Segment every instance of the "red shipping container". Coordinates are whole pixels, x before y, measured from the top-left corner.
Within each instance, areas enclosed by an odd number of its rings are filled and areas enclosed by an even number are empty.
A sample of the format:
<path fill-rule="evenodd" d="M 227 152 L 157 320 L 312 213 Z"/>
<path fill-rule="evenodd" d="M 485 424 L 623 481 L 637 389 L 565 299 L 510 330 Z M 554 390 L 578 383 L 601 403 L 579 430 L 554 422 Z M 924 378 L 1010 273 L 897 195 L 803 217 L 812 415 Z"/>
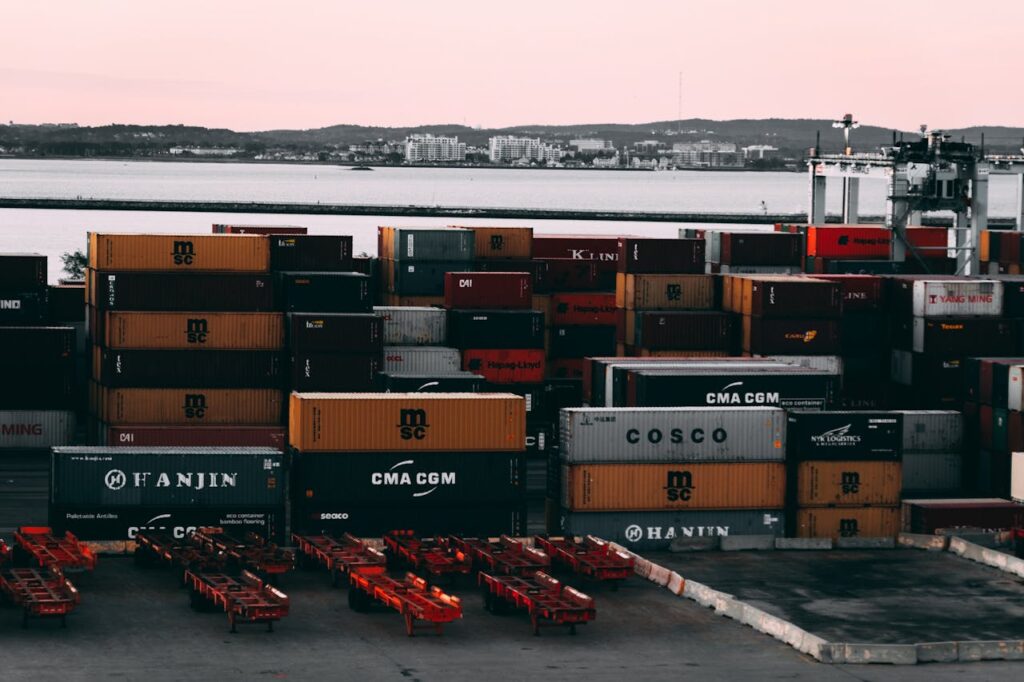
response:
<path fill-rule="evenodd" d="M 614 291 L 617 270 L 615 261 L 585 261 L 569 259 L 543 259 L 544 271 L 535 289 L 535 293 L 590 291 Z"/>
<path fill-rule="evenodd" d="M 105 431 L 106 445 L 112 446 L 159 447 L 270 447 L 284 451 L 285 443 L 285 430 L 281 427 L 237 427 L 227 426 L 223 427 L 211 426 L 205 427 L 183 426 L 108 426 Z"/>
<path fill-rule="evenodd" d="M 553 359 L 548 361 L 547 372 L 549 377 L 556 378 L 570 378 L 575 379 L 583 377 L 584 367 L 587 361 L 581 358 L 562 358 L 558 359 Z"/>
<path fill-rule="evenodd" d="M 807 229 L 807 255 L 821 258 L 858 260 L 867 259 L 886 259 L 890 258 L 892 235 L 891 231 L 883 227 L 849 226 L 812 226 Z"/>
<path fill-rule="evenodd" d="M 445 277 L 445 307 L 449 309 L 530 309 L 532 305 L 533 288 L 532 284 L 533 274 L 525 272 L 446 272 Z"/>
<path fill-rule="evenodd" d="M 618 249 L 617 268 L 619 272 L 639 274 L 693 274 L 704 273 L 705 259 L 705 241 L 701 239 L 673 239 L 627 238 L 618 238 Z"/>
<path fill-rule="evenodd" d="M 917 250 L 917 255 L 923 259 L 944 259 L 948 257 L 948 240 L 947 229 L 942 227 L 908 227 L 906 231 L 907 242 Z M 908 259 L 912 256 L 908 252 Z"/>
<path fill-rule="evenodd" d="M 609 261 L 614 262 L 618 260 L 618 235 L 554 235 L 534 234 L 533 251 L 534 258 L 547 259 L 567 259 L 579 261 Z"/>
<path fill-rule="evenodd" d="M 609 326 L 617 324 L 617 312 L 614 293 L 563 293 L 553 295 L 551 302 L 552 315 L 549 326 L 575 325 L 605 325 Z"/>
<path fill-rule="evenodd" d="M 998 234 L 999 243 L 998 256 L 998 262 L 1008 264 L 1016 264 L 1020 263 L 1021 257 L 1021 238 L 1020 233 L 1013 231 L 1004 231 Z"/>
<path fill-rule="evenodd" d="M 992 448 L 993 438 L 994 413 L 993 407 L 989 405 L 981 404 L 978 408 L 979 438 L 979 444 L 982 449 L 990 450 Z"/>
<path fill-rule="evenodd" d="M 543 349 L 467 349 L 462 352 L 462 368 L 484 377 L 489 383 L 498 384 L 543 383 L 545 376 L 545 353 Z"/>
<path fill-rule="evenodd" d="M 309 228 L 294 226 L 268 226 L 213 224 L 212 229 L 214 234 L 246 234 L 269 235 L 306 235 Z"/>
<path fill-rule="evenodd" d="M 871 275 L 860 275 L 854 274 L 846 275 L 824 274 L 816 274 L 813 278 L 841 283 L 842 290 L 843 312 L 868 311 L 882 309 L 884 301 L 884 282 L 882 277 Z"/>

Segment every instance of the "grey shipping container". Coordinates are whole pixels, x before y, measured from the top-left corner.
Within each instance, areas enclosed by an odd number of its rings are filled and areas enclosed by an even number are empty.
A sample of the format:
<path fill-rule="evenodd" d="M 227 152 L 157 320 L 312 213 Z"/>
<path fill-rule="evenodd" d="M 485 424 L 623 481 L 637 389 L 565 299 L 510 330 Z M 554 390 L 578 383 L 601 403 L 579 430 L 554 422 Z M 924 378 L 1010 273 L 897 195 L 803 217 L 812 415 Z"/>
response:
<path fill-rule="evenodd" d="M 393 258 L 397 261 L 472 261 L 475 253 L 475 233 L 470 230 L 448 228 L 444 229 L 416 228 L 394 228 Z"/>
<path fill-rule="evenodd" d="M 903 449 L 905 454 L 911 452 L 960 452 L 963 444 L 963 414 L 957 411 L 924 410 L 920 411 L 901 411 L 903 418 Z"/>
<path fill-rule="evenodd" d="M 843 359 L 839 356 L 822 355 L 818 356 L 790 355 L 767 355 L 765 356 L 756 356 L 771 360 L 775 360 L 802 367 L 824 371 L 838 376 L 843 373 Z"/>
<path fill-rule="evenodd" d="M 412 346 L 384 346 L 384 371 L 388 373 L 423 374 L 442 375 L 446 373 L 462 372 L 461 355 L 457 349 L 444 347 Z"/>
<path fill-rule="evenodd" d="M 784 536 L 784 513 L 780 510 L 721 510 L 717 511 L 612 512 L 569 512 L 561 516 L 562 532 L 575 535 L 593 535 L 619 544 L 633 551 L 666 550 L 677 539 L 682 542 L 705 539 L 715 539 L 728 536 L 757 535 Z"/>
<path fill-rule="evenodd" d="M 284 543 L 285 505 L 282 503 L 272 507 L 233 506 L 229 507 L 196 506 L 176 507 L 164 505 L 120 506 L 109 507 L 87 506 L 61 506 L 50 504 L 48 512 L 48 524 L 59 534 L 69 531 L 82 541 L 115 541 L 134 540 L 139 532 L 150 531 L 166 534 L 178 539 L 183 539 L 200 527 L 211 526 L 223 528 L 235 537 L 244 537 L 249 531 L 278 543 Z"/>
<path fill-rule="evenodd" d="M 949 492 L 958 491 L 962 485 L 962 454 L 958 452 L 912 452 L 903 454 L 902 465 L 902 489 L 904 493 L 923 494 L 929 492 Z"/>
<path fill-rule="evenodd" d="M 39 449 L 46 450 L 55 446 L 70 445 L 74 441 L 76 426 L 75 413 L 71 411 L 54 411 L 0 410 L 0 450 L 10 450 L 14 449 L 27 450 Z"/>
<path fill-rule="evenodd" d="M 419 307 L 378 306 L 372 309 L 384 319 L 384 345 L 404 346 L 427 345 L 441 345 L 445 343 L 447 334 L 447 311 L 437 308 Z"/>
<path fill-rule="evenodd" d="M 692 407 L 669 408 L 595 408 L 565 409 L 561 411 L 560 438 L 561 456 L 568 463 L 622 462 L 678 462 L 785 461 L 786 412 L 778 408 L 743 407 L 733 408 Z"/>
<path fill-rule="evenodd" d="M 284 454 L 271 448 L 200 448 L 68 447 L 52 449 L 51 458 L 50 502 L 57 507 L 130 507 L 134 506 L 171 507 L 252 507 L 281 505 L 285 502 Z"/>

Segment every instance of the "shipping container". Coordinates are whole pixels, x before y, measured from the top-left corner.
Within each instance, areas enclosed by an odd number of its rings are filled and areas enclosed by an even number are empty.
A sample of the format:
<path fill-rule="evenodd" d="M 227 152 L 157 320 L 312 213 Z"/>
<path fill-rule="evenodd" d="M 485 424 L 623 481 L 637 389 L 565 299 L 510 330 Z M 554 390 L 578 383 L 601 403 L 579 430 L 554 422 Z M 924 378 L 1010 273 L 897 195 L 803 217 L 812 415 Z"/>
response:
<path fill-rule="evenodd" d="M 584 358 L 554 358 L 547 361 L 546 373 L 549 378 L 582 378 Z"/>
<path fill-rule="evenodd" d="M 253 351 L 205 350 L 200 352 L 175 350 L 109 350 L 93 345 L 92 379 L 109 387 L 166 388 L 201 386 L 208 388 L 282 388 L 286 379 L 281 353 L 274 351 Z"/>
<path fill-rule="evenodd" d="M 540 484 L 542 488 L 546 487 L 547 467 L 550 452 L 555 445 L 554 430 L 552 424 L 528 421 L 526 426 L 525 455 L 528 460 L 539 460 L 543 463 L 544 479 Z M 528 481 L 527 490 L 529 493 L 533 486 Z"/>
<path fill-rule="evenodd" d="M 89 232 L 89 267 L 98 270 L 162 271 L 167 270 L 250 272 L 268 272 L 270 267 L 269 238 L 257 235 L 229 237 L 217 235 L 112 234 L 93 233 Z"/>
<path fill-rule="evenodd" d="M 689 406 L 778 406 L 789 409 L 828 409 L 836 398 L 838 381 L 836 377 L 821 371 L 794 367 L 776 367 L 757 369 L 718 369 L 696 367 L 691 369 L 673 370 L 628 370 L 626 387 L 625 406 L 648 407 Z"/>
<path fill-rule="evenodd" d="M 910 350 L 935 355 L 982 355 L 1005 356 L 1013 354 L 1017 349 L 1018 327 L 1012 321 L 995 318 L 929 318 L 913 317 L 913 344 Z"/>
<path fill-rule="evenodd" d="M 0 362 L 5 358 L 16 358 L 19 365 L 24 359 L 39 364 L 48 364 L 58 359 L 71 357 L 75 353 L 76 343 L 75 329 L 69 326 L 25 327 L 4 326 L 0 328 Z"/>
<path fill-rule="evenodd" d="M 534 252 L 534 258 L 545 259 L 565 259 L 579 261 L 593 261 L 616 262 L 618 258 L 618 236 L 608 235 L 569 235 L 535 234 L 533 242 Z"/>
<path fill-rule="evenodd" d="M 564 409 L 560 415 L 560 451 L 562 459 L 570 463 L 624 462 L 666 462 L 784 461 L 786 453 L 786 412 L 777 408 L 725 408 L 692 407 L 688 408 L 598 408 Z"/>
<path fill-rule="evenodd" d="M 522 451 L 525 440 L 525 406 L 522 398 L 506 394 L 404 394 L 394 393 L 312 394 L 291 393 L 289 414 L 289 442 L 292 447 L 305 452 L 366 451 L 474 451 L 489 450 Z"/>
<path fill-rule="evenodd" d="M 787 435 L 787 458 L 791 461 L 824 460 L 899 460 L 902 453 L 903 431 L 903 413 L 894 412 L 838 411 L 804 411 L 794 410 L 789 413 Z"/>
<path fill-rule="evenodd" d="M 860 274 L 820 274 L 813 278 L 840 283 L 841 288 L 842 308 L 844 316 L 851 312 L 874 311 L 882 310 L 886 301 L 884 283 L 884 279 L 880 276 Z"/>
<path fill-rule="evenodd" d="M 803 273 L 801 266 L 770 266 L 748 265 L 708 264 L 707 270 L 711 273 L 725 275 L 793 275 Z"/>
<path fill-rule="evenodd" d="M 381 353 L 384 342 L 384 321 L 379 314 L 337 313 L 318 314 L 310 313 L 291 313 L 286 316 L 288 346 L 293 352 L 308 353 Z"/>
<path fill-rule="evenodd" d="M 902 465 L 903 495 L 910 493 L 917 495 L 940 492 L 949 493 L 958 491 L 962 488 L 963 468 L 963 455 L 959 452 L 908 452 L 903 455 Z"/>
<path fill-rule="evenodd" d="M 476 269 L 472 262 L 447 260 L 443 261 L 416 261 L 410 262 L 387 260 L 382 262 L 382 272 L 385 291 L 405 297 L 425 296 L 440 297 L 439 303 L 443 305 L 446 273 L 472 271 Z"/>
<path fill-rule="evenodd" d="M 894 313 L 919 317 L 993 316 L 998 317 L 1003 311 L 1003 288 L 1001 282 L 990 280 L 973 280 L 900 278 L 893 281 L 889 297 L 891 309 Z"/>
<path fill-rule="evenodd" d="M 412 454 L 405 452 L 387 452 L 297 453 L 293 461 L 290 482 L 293 498 L 307 504 L 328 505 L 353 505 L 367 507 L 407 506 L 414 508 L 447 507 L 464 504 L 505 504 L 520 501 L 525 493 L 524 454 L 517 452 L 427 452 Z"/>
<path fill-rule="evenodd" d="M 653 358 L 594 357 L 591 361 L 590 394 L 588 401 L 592 406 L 610 407 L 623 405 L 626 399 L 627 374 L 630 369 L 666 369 L 698 367 L 724 369 L 760 367 L 780 367 L 785 364 L 777 361 L 748 358 L 685 358 L 675 357 Z M 587 381 L 585 365 L 584 386 Z M 586 387 L 583 392 L 586 398 Z"/>
<path fill-rule="evenodd" d="M 475 253 L 475 235 L 473 231 L 459 228 L 430 228 L 382 227 L 379 230 L 379 256 L 384 259 L 390 259 L 401 262 L 418 261 L 472 261 Z"/>
<path fill-rule="evenodd" d="M 873 227 L 842 225 L 831 225 L 827 226 L 809 226 L 806 232 L 806 255 L 820 258 L 833 259 L 889 259 L 891 254 L 892 231 L 884 227 Z"/>
<path fill-rule="evenodd" d="M 1003 309 L 1002 313 L 1004 317 L 1019 318 L 1024 317 L 1024 277 L 1017 275 L 996 275 L 990 277 L 1001 282 L 1003 290 Z"/>
<path fill-rule="evenodd" d="M 540 312 L 529 310 L 450 310 L 448 320 L 448 338 L 451 345 L 460 349 L 495 349 L 518 348 L 539 349 L 544 347 L 544 317 Z"/>
<path fill-rule="evenodd" d="M 271 236 L 270 241 L 270 260 L 272 271 L 297 271 L 348 272 L 353 271 L 353 252 L 351 236 L 330 235 L 288 235 L 284 236 Z"/>
<path fill-rule="evenodd" d="M 245 234 L 268 235 L 306 235 L 309 228 L 297 226 L 271 225 L 243 225 L 221 224 L 212 224 L 214 234 Z"/>
<path fill-rule="evenodd" d="M 910 259 L 914 257 L 927 260 L 938 260 L 945 259 L 950 255 L 949 246 L 949 231 L 943 227 L 917 227 L 907 227 L 905 232 L 908 252 L 912 252 Z"/>
<path fill-rule="evenodd" d="M 104 345 L 112 349 L 159 350 L 163 349 L 202 350 L 278 350 L 284 347 L 284 315 L 277 313 L 174 312 L 107 312 L 105 316 Z"/>
<path fill-rule="evenodd" d="M 778 538 L 784 536 L 784 521 L 782 512 L 778 510 L 761 509 L 757 510 L 681 510 L 646 512 L 566 512 L 561 515 L 561 533 L 579 536 L 592 535 L 618 544 L 634 552 L 661 551 L 668 550 L 675 541 L 683 544 L 703 540 L 712 540 L 732 536 L 765 535 Z"/>
<path fill-rule="evenodd" d="M 94 416 L 111 425 L 137 424 L 158 425 L 201 425 L 206 424 L 229 425 L 275 425 L 283 422 L 283 394 L 280 390 L 264 389 L 150 388 L 108 388 L 94 384 L 95 404 Z"/>
<path fill-rule="evenodd" d="M 384 344 L 391 346 L 440 345 L 447 341 L 447 312 L 441 309 L 426 307 L 401 307 L 381 306 L 374 308 L 374 313 L 382 318 L 384 325 Z"/>
<path fill-rule="evenodd" d="M 1018 502 L 1024 502 L 1024 452 L 1014 452 L 1011 456 L 1011 481 L 1010 490 L 1011 498 Z"/>
<path fill-rule="evenodd" d="M 1024 410 L 1024 366 L 1020 365 L 1012 365 L 1008 367 L 1007 376 L 1007 401 L 1006 406 L 1010 409 L 1018 411 Z"/>
<path fill-rule="evenodd" d="M 828 461 L 803 461 L 796 468 L 797 502 L 801 507 L 818 506 L 828 506 L 899 505 L 902 486 L 902 466 L 900 461 L 851 461 L 832 460 Z"/>
<path fill-rule="evenodd" d="M 76 408 L 79 396 L 76 390 L 76 377 L 74 359 L 70 358 L 46 365 L 35 365 L 25 362 L 30 355 L 26 354 L 11 359 L 22 364 L 9 364 L 0 359 L 0 377 L 5 390 L 0 390 L 0 410 L 64 410 Z"/>
<path fill-rule="evenodd" d="M 683 462 L 666 464 L 580 464 L 562 467 L 562 506 L 568 511 L 615 511 L 677 509 L 749 509 L 782 508 L 785 502 L 785 464 L 772 462 L 709 463 Z"/>
<path fill-rule="evenodd" d="M 38 291 L 45 289 L 48 280 L 47 259 L 46 255 L 31 253 L 5 253 L 0 255 L 0 291 Z"/>
<path fill-rule="evenodd" d="M 534 291 L 538 293 L 595 291 L 614 291 L 617 273 L 615 260 L 577 260 L 565 258 L 559 259 L 552 259 L 543 260 L 543 267 L 534 282 Z"/>
<path fill-rule="evenodd" d="M 52 447 L 72 444 L 75 438 L 76 428 L 76 420 L 74 411 L 58 410 L 0 410 L 0 450 L 47 450 Z"/>
<path fill-rule="evenodd" d="M 617 331 L 615 326 L 581 326 L 560 326 L 551 328 L 550 347 L 549 355 L 553 358 L 581 358 L 595 356 L 605 356 L 615 354 L 617 342 Z"/>
<path fill-rule="evenodd" d="M 408 373 L 441 375 L 462 371 L 462 356 L 458 349 L 443 347 L 419 346 L 384 346 L 384 371 L 390 373 Z"/>
<path fill-rule="evenodd" d="M 738 327 L 736 315 L 714 311 L 625 311 L 625 343 L 651 350 L 735 350 Z"/>
<path fill-rule="evenodd" d="M 711 254 L 709 261 L 735 266 L 744 265 L 756 265 L 800 266 L 803 250 L 803 239 L 801 235 L 781 233 L 728 232 L 714 231 L 708 233 L 706 239 L 710 248 Z"/>
<path fill-rule="evenodd" d="M 385 372 L 380 375 L 381 390 L 394 393 L 411 392 L 450 393 L 476 393 L 485 391 L 486 381 L 482 375 L 459 371 L 448 374 L 396 373 Z"/>
<path fill-rule="evenodd" d="M 329 312 L 356 313 L 371 311 L 373 302 L 370 290 L 370 280 L 368 276 L 352 272 L 279 272 L 278 276 L 279 280 L 279 290 L 284 310 L 288 312 L 310 312 L 314 313 Z"/>
<path fill-rule="evenodd" d="M 412 529 L 424 537 L 458 535 L 468 537 L 497 537 L 501 535 L 520 536 L 526 534 L 526 511 L 522 503 L 457 506 L 442 508 L 423 508 L 418 506 L 360 507 L 349 504 L 321 504 L 303 501 L 295 501 L 292 508 L 291 523 L 293 532 L 309 534 L 327 533 L 337 536 L 348 532 L 358 537 L 377 537 L 396 529 Z"/>
<path fill-rule="evenodd" d="M 895 383 L 921 390 L 939 394 L 943 397 L 959 398 L 963 384 L 963 359 L 956 357 L 931 356 L 907 351 L 892 350 L 891 380 Z"/>
<path fill-rule="evenodd" d="M 377 389 L 377 375 L 383 369 L 382 353 L 294 353 L 292 357 L 290 390 L 304 391 L 345 392 L 372 391 Z"/>
<path fill-rule="evenodd" d="M 841 352 L 840 325 L 838 320 L 824 319 L 776 319 L 743 315 L 742 320 L 742 351 L 755 354 L 772 355 L 786 354 L 801 355 L 819 354 L 824 355 L 834 355 Z"/>
<path fill-rule="evenodd" d="M 42 324 L 46 321 L 49 310 L 46 288 L 37 291 L 27 292 L 6 292 L 0 291 L 0 325 L 22 325 L 26 326 Z"/>
<path fill-rule="evenodd" d="M 223 528 L 235 537 L 244 537 L 250 532 L 280 544 L 286 542 L 285 529 L 286 506 L 282 504 L 272 507 L 252 507 L 248 506 L 224 507 L 197 506 L 175 507 L 164 505 L 120 506 L 116 507 L 75 505 L 65 506 L 51 504 L 49 508 L 48 523 L 58 535 L 71 531 L 79 540 L 90 542 L 117 542 L 135 539 L 140 532 L 157 532 L 184 541 L 198 528 L 207 527 Z"/>
<path fill-rule="evenodd" d="M 920 410 L 918 411 L 901 411 L 903 426 L 902 445 L 904 456 L 913 452 L 935 453 L 940 452 L 960 452 L 963 445 L 963 414 L 957 411 L 939 410 Z"/>
<path fill-rule="evenodd" d="M 703 273 L 705 268 L 705 244 L 703 239 L 668 239 L 620 237 L 617 242 L 618 255 L 617 259 L 618 271 L 623 273 L 654 274 Z"/>
<path fill-rule="evenodd" d="M 74 322 L 85 322 L 85 284 L 68 285 L 62 284 L 48 287 L 48 307 L 47 320 L 53 322 L 69 323 Z"/>
<path fill-rule="evenodd" d="M 615 325 L 617 321 L 616 299 L 614 294 L 608 293 L 561 293 L 551 296 L 551 316 L 546 318 L 548 326 L 578 325 Z"/>
<path fill-rule="evenodd" d="M 542 382 L 545 377 L 545 355 L 542 349 L 467 349 L 462 352 L 462 369 L 479 374 L 492 384 L 534 384 Z"/>
<path fill-rule="evenodd" d="M 474 259 L 478 260 L 531 259 L 533 255 L 533 227 L 527 227 L 457 226 L 453 225 L 448 227 L 468 230 L 474 232 Z"/>
<path fill-rule="evenodd" d="M 167 272 L 108 272 L 89 269 L 87 273 L 87 295 L 90 305 L 100 310 L 161 311 L 192 310 L 244 312 L 264 312 L 276 310 L 274 281 L 272 275 L 243 273 Z"/>
<path fill-rule="evenodd" d="M 709 275 L 687 275 L 669 274 L 639 275 L 619 273 L 616 282 L 616 305 L 627 310 L 660 310 L 675 309 L 708 310 L 715 308 L 715 293 L 714 278 Z"/>
<path fill-rule="evenodd" d="M 233 447 L 260 447 L 283 451 L 287 444 L 284 427 L 278 426 L 155 426 L 123 425 L 121 426 L 105 426 L 102 430 L 102 445 L 112 446 L 157 447 L 179 447 L 184 448 L 207 447 L 216 448 Z"/>
<path fill-rule="evenodd" d="M 902 501 L 902 530 L 906 532 L 933 535 L 938 529 L 967 528 L 986 530 L 1004 530 L 1024 526 L 1024 506 L 1005 499 L 993 498 L 972 498 L 968 499 L 907 499 Z"/>
<path fill-rule="evenodd" d="M 845 362 L 844 358 L 839 356 L 817 355 L 765 355 L 767 356 L 756 356 L 761 359 L 781 362 L 790 365 L 823 371 L 830 374 L 838 376 L 843 375 Z"/>
<path fill-rule="evenodd" d="M 444 277 L 445 307 L 451 309 L 530 309 L 532 303 L 533 291 L 532 286 L 533 276 L 526 272 L 447 272 Z"/>
<path fill-rule="evenodd" d="M 724 301 L 724 307 L 733 312 L 768 318 L 837 318 L 842 312 L 842 289 L 839 283 L 809 278 L 754 276 L 731 277 L 732 296 Z M 737 286 L 739 291 L 737 308 Z"/>
<path fill-rule="evenodd" d="M 881 537 L 890 538 L 895 537 L 899 532 L 900 511 L 898 507 L 887 507 L 876 506 L 853 508 L 828 508 L 822 507 L 801 509 L 797 511 L 794 533 L 797 538 L 830 538 L 834 541 L 844 538 L 852 538 L 856 537 L 873 538 Z"/>

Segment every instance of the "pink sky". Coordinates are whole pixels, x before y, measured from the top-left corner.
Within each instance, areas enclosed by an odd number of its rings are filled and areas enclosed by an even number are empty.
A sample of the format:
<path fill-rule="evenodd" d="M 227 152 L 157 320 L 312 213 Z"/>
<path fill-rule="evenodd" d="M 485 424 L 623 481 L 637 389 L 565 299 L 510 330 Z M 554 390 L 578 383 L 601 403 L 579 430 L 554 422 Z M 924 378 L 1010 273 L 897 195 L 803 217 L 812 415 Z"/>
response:
<path fill-rule="evenodd" d="M 397 125 L 450 122 L 491 127 L 533 123 L 638 122 L 676 119 L 679 71 L 683 72 L 683 118 L 834 118 L 850 110 L 862 122 L 911 130 L 921 123 L 950 128 L 976 124 L 1024 125 L 1024 96 L 1020 83 L 1024 2 L 907 1 L 697 0 L 610 2 L 555 0 L 514 2 L 302 0 L 179 0 L 162 3 L 139 0 L 10 0 L 4 3 L 0 51 L 0 120 L 27 123 L 71 121 L 91 125 L 113 123 L 181 123 L 249 130 L 317 127 L 334 124 Z"/>

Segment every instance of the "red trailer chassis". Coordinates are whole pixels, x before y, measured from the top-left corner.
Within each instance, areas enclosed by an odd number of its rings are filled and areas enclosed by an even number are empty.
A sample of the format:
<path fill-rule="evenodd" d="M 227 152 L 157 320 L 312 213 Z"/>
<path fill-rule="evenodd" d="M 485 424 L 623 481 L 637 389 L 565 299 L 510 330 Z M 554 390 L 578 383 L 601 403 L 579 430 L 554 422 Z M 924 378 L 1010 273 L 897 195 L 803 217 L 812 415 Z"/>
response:
<path fill-rule="evenodd" d="M 273 632 L 273 623 L 288 615 L 289 611 L 289 598 L 281 591 L 265 582 L 249 571 L 244 571 L 238 577 L 217 573 L 200 573 L 189 570 L 185 573 L 186 582 L 192 589 L 194 607 L 198 607 L 202 600 L 221 608 L 227 613 L 232 633 L 237 633 L 237 624 L 253 624 L 266 623 L 268 631 Z"/>
<path fill-rule="evenodd" d="M 52 567 L 65 571 L 91 571 L 95 569 L 98 558 L 69 531 L 62 537 L 55 537 L 50 527 L 21 527 L 14 533 L 14 539 L 17 546 L 42 568 Z"/>
<path fill-rule="evenodd" d="M 534 635 L 539 635 L 541 626 L 567 626 L 572 634 L 576 634 L 576 625 L 584 625 L 597 617 L 593 599 L 569 586 L 564 585 L 544 572 L 539 572 L 530 578 L 511 575 L 493 575 L 482 572 L 477 576 L 483 592 L 485 608 L 493 613 L 501 613 L 508 606 L 526 610 L 529 614 Z"/>
<path fill-rule="evenodd" d="M 73 611 L 80 602 L 80 595 L 71 582 L 55 566 L 37 570 L 33 568 L 8 568 L 0 571 L 0 592 L 23 611 L 23 627 L 27 627 L 30 617 L 60 617 L 62 627 L 66 627 L 66 616 Z"/>
<path fill-rule="evenodd" d="M 435 539 L 420 539 L 410 530 L 394 530 L 384 535 L 384 542 L 390 556 L 418 570 L 422 570 L 434 577 L 440 577 L 444 575 L 468 575 L 472 569 L 472 559 L 459 550 L 449 547 Z"/>
<path fill-rule="evenodd" d="M 383 574 L 386 570 L 386 558 L 383 553 L 347 533 L 340 538 L 325 535 L 305 536 L 293 533 L 293 539 L 301 555 L 305 556 L 308 562 L 325 567 L 331 573 L 333 585 L 341 585 L 343 576 L 355 573 L 370 574 Z"/>
<path fill-rule="evenodd" d="M 192 534 L 192 541 L 210 554 L 220 553 L 240 568 L 254 571 L 262 575 L 277 576 L 286 573 L 295 567 L 295 557 L 294 552 L 280 548 L 274 543 L 254 533 L 248 533 L 244 541 L 240 541 L 218 527 L 200 527 Z"/>
<path fill-rule="evenodd" d="M 438 635 L 443 634 L 443 624 L 462 618 L 462 606 L 459 598 L 445 593 L 437 587 L 428 587 L 426 581 L 412 573 L 408 573 L 402 582 L 381 573 L 372 574 L 355 571 L 349 573 L 349 586 L 348 599 L 350 608 L 357 612 L 366 612 L 372 602 L 376 601 L 400 613 L 405 621 L 407 636 L 413 636 L 416 627 L 431 627 Z M 425 625 L 417 626 L 418 621 L 423 621 Z"/>
<path fill-rule="evenodd" d="M 186 584 L 184 575 L 187 570 L 199 571 L 222 572 L 226 565 L 226 559 L 223 555 L 207 553 L 204 548 L 184 539 L 179 539 L 165 533 L 141 532 L 136 535 L 135 559 L 137 563 L 142 564 L 149 560 L 165 563 L 182 571 L 182 584 Z"/>
<path fill-rule="evenodd" d="M 534 536 L 535 545 L 551 557 L 553 561 L 566 567 L 578 574 L 599 581 L 612 581 L 613 590 L 617 587 L 617 582 L 625 579 L 634 573 L 635 559 L 630 555 L 612 548 L 609 543 L 589 535 L 578 541 L 571 537 L 556 537 Z"/>
<path fill-rule="evenodd" d="M 528 577 L 548 568 L 551 562 L 550 557 L 540 550 L 534 549 L 503 534 L 497 541 L 474 538 L 463 538 L 451 535 L 447 540 L 448 545 L 468 556 L 482 570 L 487 570 L 493 573 L 509 575 L 518 575 Z"/>

